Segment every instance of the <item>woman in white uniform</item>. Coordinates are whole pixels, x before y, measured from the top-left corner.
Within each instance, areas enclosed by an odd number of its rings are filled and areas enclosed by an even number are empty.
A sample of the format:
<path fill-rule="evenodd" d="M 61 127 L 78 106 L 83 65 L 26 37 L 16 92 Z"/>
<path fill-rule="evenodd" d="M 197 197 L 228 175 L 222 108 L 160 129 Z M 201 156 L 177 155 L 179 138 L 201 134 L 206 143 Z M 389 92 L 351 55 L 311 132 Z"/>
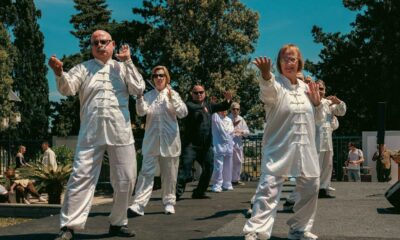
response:
<path fill-rule="evenodd" d="M 317 236 L 310 232 L 312 227 L 317 207 L 320 171 L 315 143 L 315 125 L 322 120 L 323 114 L 321 102 L 318 90 L 318 85 L 313 82 L 306 84 L 296 78 L 296 73 L 303 69 L 303 60 L 299 48 L 291 43 L 280 48 L 277 60 L 277 67 L 280 74 L 276 78 L 271 72 L 271 59 L 264 57 L 256 58 L 253 62 L 259 69 L 261 73 L 260 80 L 260 99 L 264 104 L 266 115 L 266 124 L 263 139 L 262 173 L 256 194 L 251 218 L 246 222 L 243 230 L 246 240 L 270 238 L 283 184 L 286 177 L 296 177 L 296 190 L 299 194 L 299 198 L 294 207 L 294 215 L 286 222 L 290 227 L 288 239 L 317 239 Z"/>
<path fill-rule="evenodd" d="M 156 66 L 152 71 L 152 78 L 155 88 L 137 99 L 136 106 L 136 110 L 139 116 L 146 116 L 146 122 L 145 133 L 142 147 L 143 161 L 141 170 L 138 178 L 132 205 L 128 209 L 128 216 L 137 215 L 144 215 L 144 209 L 150 199 L 154 181 L 154 176 L 156 172 L 156 165 L 160 164 L 162 187 L 162 196 L 165 214 L 175 214 L 174 206 L 176 202 L 176 197 L 175 193 L 177 177 L 177 173 L 179 165 L 179 157 L 181 153 L 181 143 L 177 118 L 184 118 L 188 113 L 187 108 L 177 92 L 171 89 L 170 84 L 170 76 L 166 67 L 162 66 Z"/>

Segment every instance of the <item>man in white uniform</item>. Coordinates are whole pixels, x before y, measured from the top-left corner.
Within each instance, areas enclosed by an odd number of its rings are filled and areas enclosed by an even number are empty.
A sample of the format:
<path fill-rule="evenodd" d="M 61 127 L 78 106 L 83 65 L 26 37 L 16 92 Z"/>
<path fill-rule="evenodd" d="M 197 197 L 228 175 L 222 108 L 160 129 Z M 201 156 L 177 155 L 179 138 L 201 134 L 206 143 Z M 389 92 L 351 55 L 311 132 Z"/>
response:
<path fill-rule="evenodd" d="M 234 135 L 233 139 L 234 143 L 233 147 L 232 170 L 232 185 L 244 185 L 244 183 L 240 181 L 240 177 L 242 165 L 244 161 L 243 146 L 243 137 L 248 136 L 250 132 L 246 122 L 243 117 L 239 115 L 240 111 L 240 106 L 238 102 L 233 102 L 231 106 L 231 113 L 229 116 L 232 120 L 234 127 Z"/>
<path fill-rule="evenodd" d="M 335 96 L 329 96 L 325 98 L 326 88 L 324 81 L 320 80 L 315 81 L 319 86 L 319 90 L 321 98 L 321 103 L 323 106 L 323 110 L 325 114 L 325 117 L 321 125 L 317 126 L 316 131 L 316 143 L 317 151 L 319 155 L 319 162 L 321 171 L 320 182 L 319 198 L 335 198 L 329 192 L 329 188 L 331 183 L 331 179 L 333 167 L 333 152 L 332 133 L 334 129 L 336 120 L 335 116 L 344 116 L 346 112 L 346 104 Z"/>
<path fill-rule="evenodd" d="M 80 102 L 80 115 L 81 123 L 76 151 L 74 159 L 73 171 L 68 182 L 63 205 L 61 210 L 60 219 L 61 230 L 57 240 L 66 240 L 73 239 L 74 231 L 83 229 L 90 211 L 92 199 L 100 172 L 104 151 L 108 152 L 110 163 L 110 174 L 111 182 L 114 192 L 114 201 L 109 219 L 110 223 L 109 234 L 115 236 L 131 237 L 135 235 L 134 231 L 128 229 L 127 225 L 128 221 L 126 210 L 135 185 L 136 175 L 136 155 L 128 105 L 129 95 L 138 95 L 143 94 L 145 84 L 141 75 L 132 62 L 129 45 L 123 45 L 116 56 L 121 62 L 113 60 L 112 56 L 115 44 L 108 32 L 101 30 L 96 30 L 91 37 L 92 53 L 95 58 L 73 67 L 68 73 L 63 72 L 63 63 L 53 55 L 50 59 L 49 65 L 55 73 L 58 91 L 65 96 L 79 94 Z"/>
<path fill-rule="evenodd" d="M 49 147 L 49 143 L 45 141 L 45 142 L 42 143 L 42 146 L 41 146 L 44 153 L 43 154 L 42 163 L 44 166 L 48 166 L 50 168 L 54 171 L 58 170 L 57 169 L 57 165 L 56 156 L 53 150 Z"/>

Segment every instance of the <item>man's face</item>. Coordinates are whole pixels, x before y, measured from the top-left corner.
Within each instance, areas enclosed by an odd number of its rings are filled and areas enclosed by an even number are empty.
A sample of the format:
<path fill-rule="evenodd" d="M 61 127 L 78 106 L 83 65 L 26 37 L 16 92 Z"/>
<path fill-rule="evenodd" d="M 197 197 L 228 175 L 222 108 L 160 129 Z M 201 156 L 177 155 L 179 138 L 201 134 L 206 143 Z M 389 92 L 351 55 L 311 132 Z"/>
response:
<path fill-rule="evenodd" d="M 41 146 L 43 151 L 46 151 L 48 147 L 48 145 L 44 143 L 43 142 L 42 146 Z"/>
<path fill-rule="evenodd" d="M 194 102 L 200 103 L 204 102 L 205 98 L 205 91 L 203 87 L 199 85 L 195 86 L 192 90 L 192 98 Z"/>
<path fill-rule="evenodd" d="M 101 30 L 96 30 L 92 35 L 91 39 L 92 53 L 95 58 L 100 60 L 104 63 L 105 63 L 110 59 L 112 58 L 113 53 L 115 45 L 115 43 L 112 39 L 110 34 L 106 32 Z"/>

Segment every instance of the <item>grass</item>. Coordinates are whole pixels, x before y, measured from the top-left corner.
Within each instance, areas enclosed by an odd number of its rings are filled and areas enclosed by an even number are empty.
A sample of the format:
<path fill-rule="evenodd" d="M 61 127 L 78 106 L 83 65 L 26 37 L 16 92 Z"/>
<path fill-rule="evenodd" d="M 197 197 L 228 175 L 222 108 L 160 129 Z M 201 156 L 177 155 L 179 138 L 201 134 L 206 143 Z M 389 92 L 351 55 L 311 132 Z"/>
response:
<path fill-rule="evenodd" d="M 24 218 L 13 218 L 10 217 L 6 218 L 0 218 L 0 228 L 2 228 L 14 225 L 25 222 L 29 221 L 32 219 Z"/>

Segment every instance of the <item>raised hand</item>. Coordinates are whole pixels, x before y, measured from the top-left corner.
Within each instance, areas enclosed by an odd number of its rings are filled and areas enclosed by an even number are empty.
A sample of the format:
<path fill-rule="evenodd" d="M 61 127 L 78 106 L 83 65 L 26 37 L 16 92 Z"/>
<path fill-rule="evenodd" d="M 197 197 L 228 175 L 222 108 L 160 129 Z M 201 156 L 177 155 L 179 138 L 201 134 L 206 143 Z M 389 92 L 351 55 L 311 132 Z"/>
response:
<path fill-rule="evenodd" d="M 330 105 L 336 104 L 340 104 L 341 102 L 342 101 L 335 96 L 329 96 L 325 98 L 329 100 L 333 103 Z"/>
<path fill-rule="evenodd" d="M 223 93 L 224 97 L 227 102 L 230 102 L 232 99 L 232 93 L 229 91 L 227 91 Z"/>
<path fill-rule="evenodd" d="M 129 45 L 125 44 L 123 45 L 122 45 L 118 52 L 118 53 L 115 54 L 115 57 L 120 61 L 127 61 L 131 59 L 131 56 L 130 49 Z"/>
<path fill-rule="evenodd" d="M 257 57 L 259 58 L 255 58 L 255 60 L 251 62 L 254 64 L 255 64 L 260 71 L 264 80 L 268 80 L 272 77 L 271 73 L 272 63 L 270 58 L 264 57 Z"/>
<path fill-rule="evenodd" d="M 166 86 L 167 90 L 167 94 L 170 99 L 172 96 L 172 89 L 170 85 L 171 84 L 167 84 Z"/>
<path fill-rule="evenodd" d="M 62 62 L 54 55 L 52 55 L 49 60 L 48 63 L 48 64 L 55 74 L 57 76 L 61 76 L 63 71 L 63 62 Z"/>
<path fill-rule="evenodd" d="M 321 101 L 321 98 L 319 92 L 319 87 L 318 83 L 312 82 L 311 81 L 308 85 L 309 91 L 307 93 L 310 99 L 310 100 L 314 106 L 316 106 L 320 105 Z"/>

